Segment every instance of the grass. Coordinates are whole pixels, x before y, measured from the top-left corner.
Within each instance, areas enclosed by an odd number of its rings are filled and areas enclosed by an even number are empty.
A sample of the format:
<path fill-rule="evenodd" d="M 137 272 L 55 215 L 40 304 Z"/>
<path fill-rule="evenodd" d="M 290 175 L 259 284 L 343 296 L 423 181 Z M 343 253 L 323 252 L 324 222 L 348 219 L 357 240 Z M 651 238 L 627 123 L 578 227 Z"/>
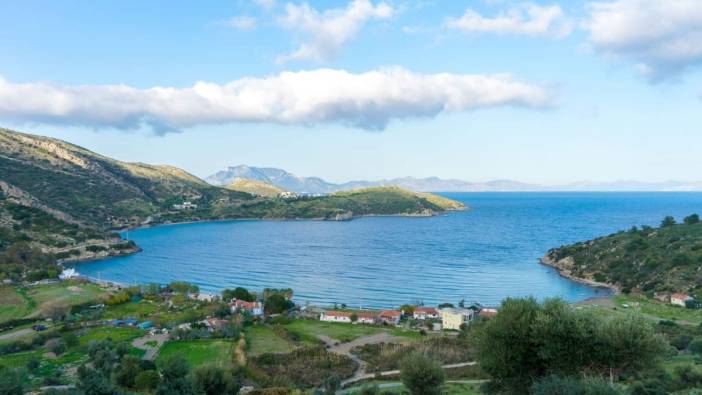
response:
<path fill-rule="evenodd" d="M 2 302 L 0 305 L 0 323 L 6 322 L 14 319 L 18 319 L 28 315 L 31 311 L 31 303 L 19 290 L 19 289 L 13 286 L 0 286 L 0 299 Z"/>
<path fill-rule="evenodd" d="M 483 394 L 480 390 L 481 384 L 480 382 L 449 382 L 444 385 L 442 393 L 444 395 L 478 395 Z M 382 394 L 386 390 L 388 394 L 409 395 L 409 392 L 404 385 L 398 382 L 378 381 L 373 380 L 354 388 L 359 388 L 354 392 L 350 392 L 350 394 L 358 394 L 364 386 L 379 386 Z"/>
<path fill-rule="evenodd" d="M 686 323 L 694 325 L 699 325 L 702 321 L 702 310 L 687 309 L 680 306 L 675 306 L 642 296 L 626 295 L 619 295 L 612 298 L 618 307 L 623 309 L 622 305 L 627 303 L 630 307 L 626 310 L 638 311 L 644 314 L 661 319 L 679 321 L 684 321 L 682 323 Z M 633 306 L 638 302 L 638 307 Z"/>
<path fill-rule="evenodd" d="M 92 341 L 97 341 L 104 340 L 109 338 L 116 342 L 128 341 L 143 336 L 145 332 L 142 330 L 136 328 L 126 327 L 119 327 L 115 328 L 111 327 L 98 327 L 88 329 L 84 334 L 79 337 L 80 345 L 86 345 Z"/>
<path fill-rule="evenodd" d="M 155 313 L 159 310 L 158 306 L 154 303 L 147 300 L 142 300 L 138 302 L 130 302 L 108 307 L 103 315 L 103 318 L 108 319 L 121 319 L 129 317 L 137 319 L 143 318 Z"/>
<path fill-rule="evenodd" d="M 285 326 L 285 329 L 295 334 L 304 340 L 314 340 L 319 335 L 326 336 L 341 342 L 347 342 L 352 341 L 361 337 L 376 334 L 386 330 L 381 327 L 358 324 L 351 324 L 328 322 L 313 320 L 296 320 Z"/>
<path fill-rule="evenodd" d="M 250 355 L 258 355 L 266 353 L 286 353 L 291 351 L 296 347 L 291 342 L 277 334 L 274 330 L 268 327 L 259 325 L 248 327 L 245 332 L 245 336 L 248 347 L 247 353 Z"/>
<path fill-rule="evenodd" d="M 38 308 L 29 315 L 30 317 L 37 316 L 41 310 L 42 306 L 50 302 L 61 302 L 66 304 L 72 306 L 93 302 L 97 303 L 107 292 L 97 284 L 89 283 L 82 283 L 75 281 L 63 281 L 55 284 L 40 285 L 29 288 L 27 292 L 27 296 L 38 305 Z"/>
<path fill-rule="evenodd" d="M 218 340 L 200 340 L 174 341 L 168 342 L 162 346 L 155 362 L 159 364 L 165 360 L 174 356 L 179 355 L 185 358 L 192 367 L 207 364 L 212 364 L 223 367 L 230 366 L 233 344 L 229 341 L 216 339 Z"/>

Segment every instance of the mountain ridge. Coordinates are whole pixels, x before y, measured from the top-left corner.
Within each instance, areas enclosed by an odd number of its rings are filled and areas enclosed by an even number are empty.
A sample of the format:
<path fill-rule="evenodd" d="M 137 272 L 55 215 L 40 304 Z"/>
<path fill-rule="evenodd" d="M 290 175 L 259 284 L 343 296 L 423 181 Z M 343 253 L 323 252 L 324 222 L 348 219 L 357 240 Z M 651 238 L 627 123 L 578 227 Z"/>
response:
<path fill-rule="evenodd" d="M 508 179 L 501 179 L 482 182 L 472 182 L 456 179 L 444 179 L 437 177 L 430 177 L 418 178 L 410 176 L 372 181 L 361 180 L 338 183 L 329 182 L 319 177 L 301 177 L 282 169 L 269 167 L 257 167 L 245 165 L 228 167 L 205 178 L 208 183 L 215 185 L 227 185 L 237 178 L 250 179 L 269 183 L 291 192 L 307 194 L 327 194 L 342 191 L 377 186 L 388 186 L 393 185 L 417 192 L 589 192 L 610 191 L 614 192 L 661 191 L 702 191 L 702 182 L 683 182 L 679 181 L 647 182 L 628 180 L 622 180 L 611 182 L 580 181 L 561 185 L 551 186 L 527 183 Z"/>

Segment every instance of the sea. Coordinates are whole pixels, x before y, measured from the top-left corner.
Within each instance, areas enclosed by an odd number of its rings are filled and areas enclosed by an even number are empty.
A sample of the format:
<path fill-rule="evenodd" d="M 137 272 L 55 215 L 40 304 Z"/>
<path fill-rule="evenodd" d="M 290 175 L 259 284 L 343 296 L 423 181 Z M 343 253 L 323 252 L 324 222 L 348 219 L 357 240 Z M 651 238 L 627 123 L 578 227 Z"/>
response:
<path fill-rule="evenodd" d="M 194 223 L 160 226 L 124 232 L 122 236 L 136 242 L 144 251 L 138 254 L 79 264 L 75 266 L 82 275 L 125 284 L 167 283 L 176 279 L 196 283 L 203 292 L 218 293 L 223 289 L 240 286 L 256 291 L 266 288 L 293 288 L 295 302 L 324 306 L 345 304 L 355 308 L 393 308 L 405 303 L 437 304 L 441 303 L 478 302 L 486 306 L 497 306 L 504 298 L 532 296 L 538 299 L 557 297 L 572 302 L 609 294 L 609 290 L 590 287 L 563 278 L 555 270 L 539 263 L 539 258 L 552 248 L 609 234 L 635 226 L 659 224 L 663 216 L 672 215 L 680 220 L 691 213 L 702 213 L 702 193 L 672 192 L 649 193 L 613 192 L 521 193 L 440 193 L 446 197 L 463 202 L 470 209 L 429 217 L 366 217 L 342 222 L 307 220 L 274 221 L 250 220 Z"/>

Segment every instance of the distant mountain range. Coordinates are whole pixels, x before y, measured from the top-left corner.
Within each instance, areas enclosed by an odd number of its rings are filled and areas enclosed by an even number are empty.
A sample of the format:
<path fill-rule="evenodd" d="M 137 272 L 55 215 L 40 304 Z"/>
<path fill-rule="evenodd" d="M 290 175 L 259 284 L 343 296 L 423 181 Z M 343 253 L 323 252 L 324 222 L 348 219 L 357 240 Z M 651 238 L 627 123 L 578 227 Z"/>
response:
<path fill-rule="evenodd" d="M 524 183 L 512 180 L 498 180 L 483 182 L 471 182 L 455 179 L 443 179 L 436 177 L 421 178 L 407 177 L 374 181 L 360 180 L 337 184 L 326 181 L 318 177 L 300 177 L 281 169 L 254 167 L 240 164 L 218 172 L 206 178 L 206 181 L 214 185 L 225 186 L 233 183 L 240 179 L 254 180 L 269 183 L 287 191 L 311 194 L 325 194 L 354 189 L 378 186 L 398 186 L 405 189 L 420 192 L 516 192 L 539 191 L 696 191 L 702 191 L 702 182 L 685 182 L 671 181 L 656 183 L 652 182 L 620 181 L 604 183 L 600 182 L 583 181 L 569 184 L 552 186 Z"/>

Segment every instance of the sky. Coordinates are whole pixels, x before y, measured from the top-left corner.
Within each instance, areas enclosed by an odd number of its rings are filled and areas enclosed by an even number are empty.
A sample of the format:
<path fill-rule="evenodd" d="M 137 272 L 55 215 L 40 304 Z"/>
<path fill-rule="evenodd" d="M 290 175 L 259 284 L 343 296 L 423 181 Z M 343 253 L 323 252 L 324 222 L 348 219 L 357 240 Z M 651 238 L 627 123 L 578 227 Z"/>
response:
<path fill-rule="evenodd" d="M 176 165 L 202 178 L 228 166 L 241 164 L 282 168 L 302 176 L 320 176 L 330 181 L 435 176 L 476 181 L 510 179 L 543 184 L 560 184 L 583 180 L 702 181 L 702 4 L 697 0 L 512 1 L 508 0 L 366 0 L 324 1 L 234 0 L 201 2 L 177 1 L 40 1 L 0 2 L 0 127 L 60 138 L 119 160 Z"/>

